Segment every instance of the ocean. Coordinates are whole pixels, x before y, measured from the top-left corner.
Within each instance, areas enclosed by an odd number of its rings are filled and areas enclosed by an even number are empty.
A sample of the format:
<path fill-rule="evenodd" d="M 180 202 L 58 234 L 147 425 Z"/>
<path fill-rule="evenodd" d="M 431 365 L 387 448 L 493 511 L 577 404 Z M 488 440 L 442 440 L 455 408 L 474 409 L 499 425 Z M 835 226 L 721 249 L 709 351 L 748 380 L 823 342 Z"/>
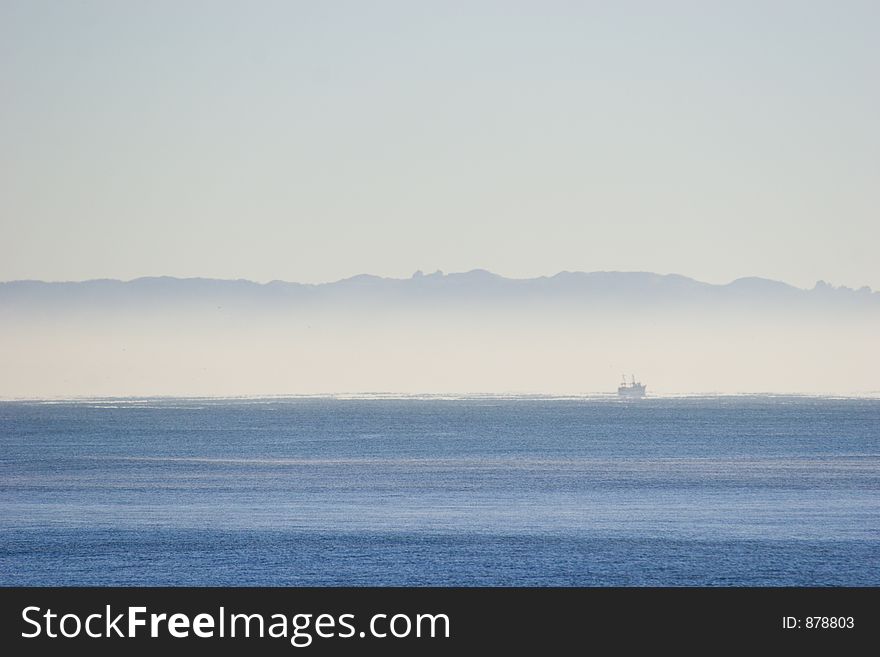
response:
<path fill-rule="evenodd" d="M 0 402 L 0 585 L 523 586 L 880 586 L 880 399 L 752 396 L 652 398 L 624 402 L 615 398 L 475 397 L 372 398 L 130 399 Z"/>

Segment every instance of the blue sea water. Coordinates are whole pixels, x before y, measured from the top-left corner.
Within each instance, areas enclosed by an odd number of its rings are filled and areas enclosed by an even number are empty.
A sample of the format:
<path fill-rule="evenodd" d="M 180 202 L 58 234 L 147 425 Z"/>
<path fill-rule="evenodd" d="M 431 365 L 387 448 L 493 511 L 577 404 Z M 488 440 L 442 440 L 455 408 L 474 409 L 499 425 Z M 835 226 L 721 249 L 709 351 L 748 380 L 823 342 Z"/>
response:
<path fill-rule="evenodd" d="M 185 399 L 121 399 L 56 402 L 0 402 L 0 585 L 720 585 L 880 585 L 880 400 L 797 397 L 713 397 L 640 400 L 519 398 L 403 399 L 296 398 L 227 400 Z"/>

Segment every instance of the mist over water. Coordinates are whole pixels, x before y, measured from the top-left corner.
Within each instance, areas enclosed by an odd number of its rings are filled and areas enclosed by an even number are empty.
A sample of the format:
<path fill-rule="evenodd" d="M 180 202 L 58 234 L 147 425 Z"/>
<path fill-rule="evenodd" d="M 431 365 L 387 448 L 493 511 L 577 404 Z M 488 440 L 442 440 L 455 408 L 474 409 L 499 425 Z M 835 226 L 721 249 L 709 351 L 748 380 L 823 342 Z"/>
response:
<path fill-rule="evenodd" d="M 647 384 L 649 394 L 758 392 L 863 395 L 879 392 L 880 294 L 821 286 L 803 291 L 778 282 L 748 279 L 717 287 L 682 277 L 637 273 L 564 273 L 546 279 L 511 280 L 476 270 L 465 274 L 418 276 L 404 280 L 361 277 L 319 286 L 278 283 L 259 285 L 245 281 L 154 279 L 57 284 L 26 282 L 0 284 L 0 360 L 6 375 L 0 378 L 0 398 L 34 397 L 190 395 L 203 396 L 364 393 L 516 393 L 571 394 L 614 392 L 621 374 L 635 374 Z"/>

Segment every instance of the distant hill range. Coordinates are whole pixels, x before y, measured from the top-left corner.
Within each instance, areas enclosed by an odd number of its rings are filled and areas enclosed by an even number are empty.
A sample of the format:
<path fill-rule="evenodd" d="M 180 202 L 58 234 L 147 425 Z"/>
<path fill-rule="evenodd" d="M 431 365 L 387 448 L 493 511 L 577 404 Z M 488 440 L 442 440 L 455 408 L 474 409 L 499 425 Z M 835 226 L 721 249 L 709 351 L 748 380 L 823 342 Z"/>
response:
<path fill-rule="evenodd" d="M 648 272 L 561 272 L 553 276 L 523 279 L 506 278 L 482 269 L 450 274 L 417 272 L 410 278 L 386 278 L 364 274 L 329 283 L 310 284 L 275 281 L 260 283 L 242 279 L 178 278 L 167 276 L 138 278 L 128 281 L 101 279 L 73 282 L 52 282 L 25 280 L 0 283 L 0 304 L 46 304 L 144 302 L 166 301 L 171 302 L 237 302 L 280 303 L 352 300 L 373 302 L 430 300 L 529 301 L 550 299 L 578 303 L 598 300 L 647 303 L 676 301 L 705 302 L 717 301 L 837 303 L 877 306 L 880 302 L 880 293 L 865 287 L 858 289 L 832 286 L 821 280 L 809 291 L 766 278 L 740 278 L 724 285 L 705 283 L 677 274 L 656 274 Z"/>
<path fill-rule="evenodd" d="M 553 276 L 527 279 L 511 279 L 480 269 L 462 273 L 415 273 L 411 278 L 399 279 L 360 275 L 330 283 L 311 284 L 277 281 L 258 283 L 252 281 L 199 278 L 146 277 L 127 281 L 101 279 L 78 282 L 15 281 L 0 283 L 0 315 L 76 308 L 115 311 L 157 307 L 203 309 L 293 311 L 304 308 L 332 310 L 433 307 L 442 309 L 460 305 L 473 309 L 547 307 L 577 311 L 609 307 L 639 311 L 662 308 L 681 308 L 741 311 L 749 308 L 780 311 L 880 312 L 880 293 L 865 287 L 858 289 L 833 286 L 821 281 L 808 291 L 777 281 L 755 277 L 743 278 L 721 285 L 705 283 L 678 274 L 663 275 L 646 272 L 561 272 Z"/>

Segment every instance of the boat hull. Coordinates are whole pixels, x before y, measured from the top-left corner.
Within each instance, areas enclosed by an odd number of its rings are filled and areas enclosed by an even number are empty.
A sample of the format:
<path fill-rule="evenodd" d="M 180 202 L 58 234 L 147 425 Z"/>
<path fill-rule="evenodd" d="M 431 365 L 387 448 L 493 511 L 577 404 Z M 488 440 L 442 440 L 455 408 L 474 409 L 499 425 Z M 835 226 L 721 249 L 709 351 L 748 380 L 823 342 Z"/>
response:
<path fill-rule="evenodd" d="M 622 386 L 618 388 L 618 396 L 625 398 L 641 398 L 645 397 L 646 391 L 646 385 L 634 385 L 624 387 Z"/>

